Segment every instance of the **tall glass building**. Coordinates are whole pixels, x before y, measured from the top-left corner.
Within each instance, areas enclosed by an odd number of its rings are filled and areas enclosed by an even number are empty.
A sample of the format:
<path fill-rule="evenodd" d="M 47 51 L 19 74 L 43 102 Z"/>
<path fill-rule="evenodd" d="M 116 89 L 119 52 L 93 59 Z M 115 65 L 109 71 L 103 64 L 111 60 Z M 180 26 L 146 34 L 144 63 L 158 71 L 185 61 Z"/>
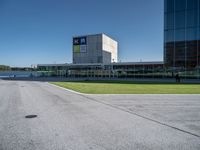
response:
<path fill-rule="evenodd" d="M 164 13 L 165 13 L 164 36 L 164 58 L 165 64 L 167 68 L 187 70 L 187 71 L 196 69 L 197 71 L 200 66 L 200 0 L 164 0 L 165 4 Z"/>

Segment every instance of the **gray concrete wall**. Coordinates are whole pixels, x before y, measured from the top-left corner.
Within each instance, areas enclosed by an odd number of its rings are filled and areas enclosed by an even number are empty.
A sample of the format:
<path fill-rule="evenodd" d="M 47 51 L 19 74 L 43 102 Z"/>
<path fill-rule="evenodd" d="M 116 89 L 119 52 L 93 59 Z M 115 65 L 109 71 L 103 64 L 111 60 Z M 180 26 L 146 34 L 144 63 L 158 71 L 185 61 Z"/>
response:
<path fill-rule="evenodd" d="M 92 35 L 86 36 L 87 42 L 87 48 L 86 52 L 73 52 L 73 62 L 74 64 L 85 63 L 102 63 L 102 35 L 100 34 L 96 35 Z"/>
<path fill-rule="evenodd" d="M 83 52 L 75 50 L 74 45 L 73 46 L 73 62 L 74 64 L 89 63 L 106 63 L 117 62 L 118 52 L 118 45 L 116 41 L 107 36 L 103 34 L 98 34 L 94 35 L 89 35 L 87 36 L 73 37 L 76 38 L 86 37 L 87 44 L 85 53 Z"/>

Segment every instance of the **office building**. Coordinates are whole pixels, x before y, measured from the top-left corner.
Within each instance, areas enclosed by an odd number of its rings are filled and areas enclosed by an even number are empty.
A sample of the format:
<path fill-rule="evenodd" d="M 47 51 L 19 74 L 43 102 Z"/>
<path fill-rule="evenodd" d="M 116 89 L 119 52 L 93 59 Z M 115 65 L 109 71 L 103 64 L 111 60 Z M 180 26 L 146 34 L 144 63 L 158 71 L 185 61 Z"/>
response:
<path fill-rule="evenodd" d="M 165 5 L 164 10 L 164 15 L 165 20 L 164 29 L 164 61 L 166 68 L 170 68 L 176 70 L 182 70 L 180 69 L 187 71 L 193 69 L 198 69 L 200 65 L 200 0 L 164 0 Z"/>

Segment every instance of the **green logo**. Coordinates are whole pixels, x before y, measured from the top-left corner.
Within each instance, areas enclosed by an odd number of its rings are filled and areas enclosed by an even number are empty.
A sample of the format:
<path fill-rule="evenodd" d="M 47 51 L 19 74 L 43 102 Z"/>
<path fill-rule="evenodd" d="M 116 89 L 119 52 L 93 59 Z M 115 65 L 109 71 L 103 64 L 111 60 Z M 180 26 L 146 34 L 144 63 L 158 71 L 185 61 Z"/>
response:
<path fill-rule="evenodd" d="M 73 48 L 73 52 L 76 53 L 80 53 L 80 45 L 74 45 Z"/>

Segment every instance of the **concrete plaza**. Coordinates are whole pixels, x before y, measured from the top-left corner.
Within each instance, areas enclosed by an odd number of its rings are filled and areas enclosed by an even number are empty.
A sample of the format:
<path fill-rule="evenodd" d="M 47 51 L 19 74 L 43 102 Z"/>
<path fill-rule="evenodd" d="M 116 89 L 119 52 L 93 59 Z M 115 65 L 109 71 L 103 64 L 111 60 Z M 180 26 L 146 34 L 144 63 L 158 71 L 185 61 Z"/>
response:
<path fill-rule="evenodd" d="M 88 150 L 92 149 L 97 150 L 158 150 L 162 149 L 167 150 L 172 149 L 181 150 L 185 149 L 196 150 L 200 150 L 200 95 L 91 95 L 72 92 L 49 84 L 45 82 L 33 81 L 12 81 L 0 80 L 0 150 L 19 150 L 23 149 L 30 150 Z M 37 118 L 28 119 L 24 117 L 27 115 L 37 115 Z"/>

